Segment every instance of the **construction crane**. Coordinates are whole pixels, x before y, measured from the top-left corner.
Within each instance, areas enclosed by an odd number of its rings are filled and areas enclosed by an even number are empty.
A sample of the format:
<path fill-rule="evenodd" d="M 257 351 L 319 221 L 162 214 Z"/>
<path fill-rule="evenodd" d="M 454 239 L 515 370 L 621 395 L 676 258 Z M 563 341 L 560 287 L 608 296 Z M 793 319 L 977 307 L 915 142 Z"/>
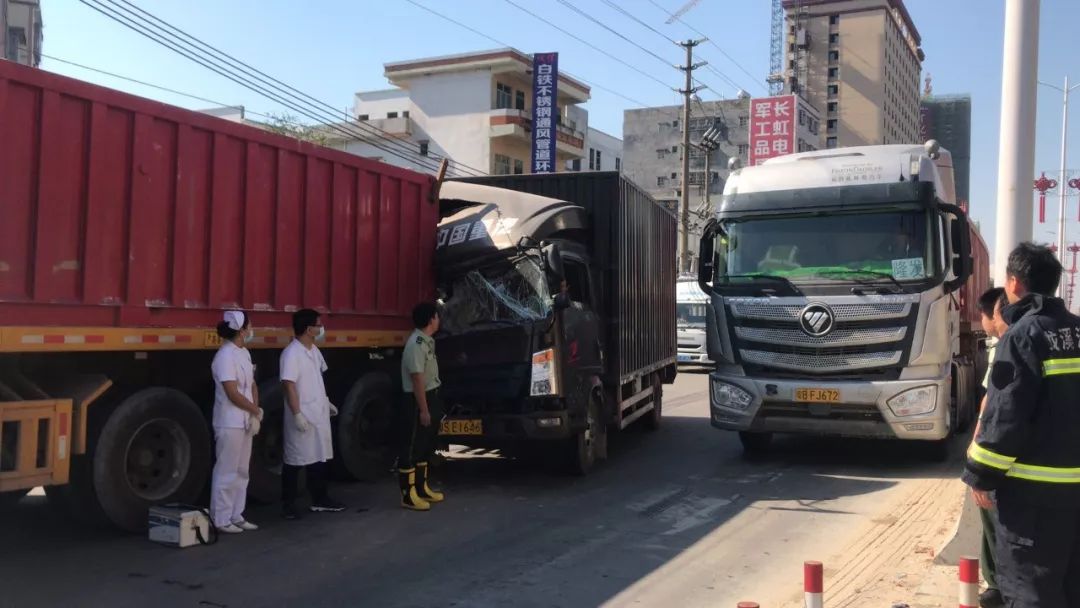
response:
<path fill-rule="evenodd" d="M 690 0 L 672 14 L 669 19 L 664 22 L 669 25 L 674 23 L 682 17 L 686 13 L 693 9 L 701 0 Z"/>
<path fill-rule="evenodd" d="M 770 60 L 770 70 L 767 80 L 770 95 L 774 96 L 782 94 L 785 80 L 782 67 L 784 42 L 784 17 L 783 0 L 772 0 Z"/>

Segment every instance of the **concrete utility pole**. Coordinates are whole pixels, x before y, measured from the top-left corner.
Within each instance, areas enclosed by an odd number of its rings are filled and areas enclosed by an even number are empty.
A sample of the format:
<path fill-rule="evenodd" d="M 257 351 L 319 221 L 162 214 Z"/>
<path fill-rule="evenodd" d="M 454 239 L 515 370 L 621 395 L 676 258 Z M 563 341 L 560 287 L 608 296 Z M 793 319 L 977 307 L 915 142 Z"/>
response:
<path fill-rule="evenodd" d="M 686 62 L 684 66 L 676 66 L 685 72 L 685 88 L 677 90 L 684 95 L 681 172 L 680 211 L 680 234 L 678 264 L 680 273 L 689 272 L 691 268 L 692 254 L 689 248 L 689 217 L 690 181 L 689 177 L 690 151 L 690 117 L 692 96 L 702 88 L 693 86 L 693 71 L 707 64 L 707 62 L 693 63 L 693 48 L 708 39 L 703 38 L 698 40 L 688 40 L 680 44 L 686 51 Z"/>
<path fill-rule="evenodd" d="M 997 218 L 994 263 L 994 280 L 997 285 L 1004 285 L 1008 255 L 1019 243 L 1032 238 L 1031 187 L 1034 171 L 1035 126 L 1037 93 L 1038 45 L 1040 0 L 1006 0 L 1004 36 L 997 201 Z"/>

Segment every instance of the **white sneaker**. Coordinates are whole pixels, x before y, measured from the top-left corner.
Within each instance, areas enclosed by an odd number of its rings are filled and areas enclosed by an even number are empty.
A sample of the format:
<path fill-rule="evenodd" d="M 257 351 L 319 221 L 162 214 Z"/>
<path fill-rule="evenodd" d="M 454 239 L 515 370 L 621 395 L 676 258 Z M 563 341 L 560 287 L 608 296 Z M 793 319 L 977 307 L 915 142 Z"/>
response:
<path fill-rule="evenodd" d="M 228 524 L 230 525 L 216 527 L 220 533 L 232 534 L 236 534 L 243 533 L 244 529 L 234 524 Z"/>
<path fill-rule="evenodd" d="M 239 521 L 233 522 L 233 526 L 237 527 L 245 531 L 254 531 L 259 529 L 259 526 L 245 520 L 241 520 Z"/>

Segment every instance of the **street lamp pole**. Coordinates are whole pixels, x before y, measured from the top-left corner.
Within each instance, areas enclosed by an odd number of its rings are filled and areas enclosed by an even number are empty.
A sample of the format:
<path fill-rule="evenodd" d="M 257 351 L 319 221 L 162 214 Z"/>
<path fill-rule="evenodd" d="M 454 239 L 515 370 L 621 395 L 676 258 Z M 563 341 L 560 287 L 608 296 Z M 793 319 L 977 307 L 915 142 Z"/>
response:
<path fill-rule="evenodd" d="M 1066 236 L 1065 225 L 1067 189 L 1065 185 L 1067 181 L 1066 171 L 1067 157 L 1067 136 L 1069 96 L 1075 89 L 1080 88 L 1080 84 L 1069 86 L 1069 79 L 1066 75 L 1063 88 L 1039 80 L 1041 85 L 1057 90 L 1063 94 L 1062 130 L 1061 141 L 1060 168 L 1060 176 L 1058 182 L 1062 186 L 1059 193 L 1058 244 L 1058 251 L 1059 259 L 1063 262 L 1066 249 Z M 1060 286 L 1059 291 L 1059 296 L 1064 293 L 1064 286 Z"/>

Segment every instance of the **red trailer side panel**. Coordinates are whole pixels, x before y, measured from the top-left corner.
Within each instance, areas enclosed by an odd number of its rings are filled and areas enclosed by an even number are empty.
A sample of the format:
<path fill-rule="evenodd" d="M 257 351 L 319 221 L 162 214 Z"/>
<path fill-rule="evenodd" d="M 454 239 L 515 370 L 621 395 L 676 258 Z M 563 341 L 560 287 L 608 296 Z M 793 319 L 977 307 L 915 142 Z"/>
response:
<path fill-rule="evenodd" d="M 262 326 L 288 327 L 291 311 L 310 306 L 333 315 L 332 328 L 344 330 L 408 330 L 409 313 L 415 302 L 432 296 L 432 265 L 438 209 L 429 199 L 432 177 L 12 63 L 0 62 L 0 237 L 0 326 L 135 327 L 210 327 L 217 323 L 221 309 L 237 307 L 256 311 L 255 322 Z"/>
<path fill-rule="evenodd" d="M 971 248 L 971 253 L 973 260 L 972 275 L 959 291 L 961 323 L 970 323 L 972 328 L 977 331 L 981 331 L 981 313 L 978 308 L 978 299 L 986 290 L 990 288 L 989 259 L 987 247 L 983 239 L 973 225 L 970 232 Z"/>

